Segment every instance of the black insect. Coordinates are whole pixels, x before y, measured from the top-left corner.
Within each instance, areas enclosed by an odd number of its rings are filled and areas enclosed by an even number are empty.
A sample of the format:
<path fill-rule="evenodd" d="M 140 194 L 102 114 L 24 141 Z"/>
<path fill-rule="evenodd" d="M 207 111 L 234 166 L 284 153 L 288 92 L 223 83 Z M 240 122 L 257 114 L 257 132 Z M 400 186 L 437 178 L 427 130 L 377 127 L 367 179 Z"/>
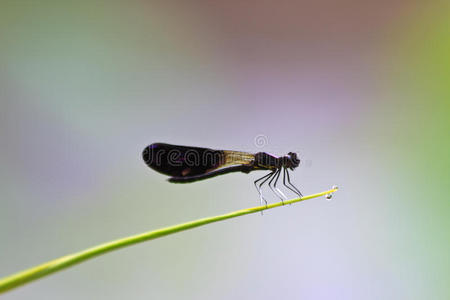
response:
<path fill-rule="evenodd" d="M 255 170 L 268 170 L 271 172 L 256 180 L 254 184 L 259 194 L 261 202 L 268 203 L 262 194 L 262 186 L 267 182 L 269 187 L 282 201 L 287 198 L 277 186 L 280 175 L 283 173 L 283 185 L 302 198 L 302 194 L 290 181 L 289 170 L 293 170 L 301 164 L 296 153 L 290 152 L 286 156 L 276 157 L 264 152 L 259 152 L 255 154 L 244 152 L 224 150 L 215 150 L 207 148 L 193 147 L 173 145 L 162 143 L 154 143 L 144 149 L 143 154 L 143 159 L 149 167 L 165 175 L 172 176 L 167 180 L 174 183 L 187 183 L 205 179 L 232 172 L 239 172 L 248 173 Z"/>

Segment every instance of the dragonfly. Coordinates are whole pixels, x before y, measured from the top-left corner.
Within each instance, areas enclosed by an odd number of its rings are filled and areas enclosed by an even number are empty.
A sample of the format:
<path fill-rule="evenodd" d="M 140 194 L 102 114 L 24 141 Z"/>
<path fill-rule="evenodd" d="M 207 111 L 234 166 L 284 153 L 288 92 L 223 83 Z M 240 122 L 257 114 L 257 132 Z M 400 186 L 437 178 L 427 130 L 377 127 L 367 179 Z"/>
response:
<path fill-rule="evenodd" d="M 282 180 L 284 186 L 301 198 L 303 196 L 299 189 L 292 184 L 288 173 L 299 166 L 300 160 L 295 152 L 289 152 L 287 155 L 278 157 L 268 153 L 264 152 L 251 153 L 239 151 L 225 150 L 217 150 L 208 148 L 174 145 L 163 143 L 153 143 L 145 148 L 142 153 L 143 159 L 148 166 L 154 170 L 170 177 L 168 181 L 174 183 L 189 183 L 210 178 L 228 173 L 237 172 L 249 173 L 256 170 L 265 170 L 270 172 L 253 182 L 258 192 L 261 204 L 264 201 L 267 206 L 267 201 L 263 194 L 262 189 L 265 183 L 275 195 L 283 201 L 287 199 L 286 195 L 277 187 L 278 181 L 283 173 Z"/>

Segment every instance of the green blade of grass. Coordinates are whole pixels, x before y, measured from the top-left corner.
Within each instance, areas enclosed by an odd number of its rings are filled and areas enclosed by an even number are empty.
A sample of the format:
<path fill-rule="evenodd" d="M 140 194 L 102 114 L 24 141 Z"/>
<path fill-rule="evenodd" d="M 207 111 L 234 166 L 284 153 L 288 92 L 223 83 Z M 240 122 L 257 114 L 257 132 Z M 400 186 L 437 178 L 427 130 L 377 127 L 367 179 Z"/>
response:
<path fill-rule="evenodd" d="M 221 215 L 199 219 L 192 221 L 151 231 L 119 239 L 68 255 L 56 259 L 0 279 L 0 294 L 30 282 L 64 269 L 92 258 L 109 252 L 121 248 L 142 242 L 154 239 L 178 232 L 220 221 L 240 216 L 259 212 L 277 207 L 331 194 L 337 191 L 337 187 L 333 187 L 332 189 L 319 193 L 267 205 L 244 209 Z"/>

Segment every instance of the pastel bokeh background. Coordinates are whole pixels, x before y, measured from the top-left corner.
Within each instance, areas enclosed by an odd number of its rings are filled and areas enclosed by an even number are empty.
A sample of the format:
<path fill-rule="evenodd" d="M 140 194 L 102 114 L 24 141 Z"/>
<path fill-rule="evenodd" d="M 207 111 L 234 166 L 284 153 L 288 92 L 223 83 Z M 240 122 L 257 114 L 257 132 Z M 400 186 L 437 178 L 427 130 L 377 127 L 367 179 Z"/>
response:
<path fill-rule="evenodd" d="M 281 155 L 295 150 L 304 162 L 291 176 L 305 194 L 320 192 L 336 184 L 341 188 L 331 201 L 319 199 L 203 227 L 111 253 L 2 295 L 2 299 L 446 299 L 450 298 L 450 218 L 449 185 L 450 13 L 448 1 L 213 1 L 78 1 L 74 3 L 53 1 L 2 1 L 0 5 L 0 277 L 64 255 L 113 239 L 206 216 L 223 213 L 259 203 L 252 182 L 264 173 L 229 175 L 189 185 L 168 184 L 165 177 L 146 168 L 140 153 L 147 144 L 161 142 L 250 151 L 266 151 Z M 264 136 L 264 147 L 256 146 L 255 137 Z"/>

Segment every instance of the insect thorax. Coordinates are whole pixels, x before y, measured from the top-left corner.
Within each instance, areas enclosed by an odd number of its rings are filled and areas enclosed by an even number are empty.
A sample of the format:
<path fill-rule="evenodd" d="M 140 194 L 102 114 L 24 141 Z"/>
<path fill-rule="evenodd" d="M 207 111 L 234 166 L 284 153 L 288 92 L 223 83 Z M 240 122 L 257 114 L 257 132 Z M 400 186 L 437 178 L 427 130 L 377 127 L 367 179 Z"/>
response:
<path fill-rule="evenodd" d="M 259 152 L 255 154 L 255 166 L 259 167 L 259 168 L 272 170 L 281 167 L 281 160 L 278 158 L 267 153 L 263 152 Z"/>

